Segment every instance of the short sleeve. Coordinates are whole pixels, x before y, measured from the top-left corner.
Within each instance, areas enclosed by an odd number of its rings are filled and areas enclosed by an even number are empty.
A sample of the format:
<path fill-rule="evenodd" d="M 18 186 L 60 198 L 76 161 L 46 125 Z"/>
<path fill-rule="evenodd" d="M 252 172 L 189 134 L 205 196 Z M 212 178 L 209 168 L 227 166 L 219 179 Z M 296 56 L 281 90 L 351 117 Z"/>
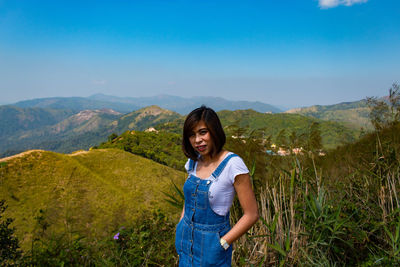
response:
<path fill-rule="evenodd" d="M 236 176 L 242 174 L 246 174 L 250 172 L 242 159 L 243 158 L 237 157 L 233 157 L 230 159 L 229 170 L 229 178 L 232 185 L 235 181 L 235 178 Z"/>

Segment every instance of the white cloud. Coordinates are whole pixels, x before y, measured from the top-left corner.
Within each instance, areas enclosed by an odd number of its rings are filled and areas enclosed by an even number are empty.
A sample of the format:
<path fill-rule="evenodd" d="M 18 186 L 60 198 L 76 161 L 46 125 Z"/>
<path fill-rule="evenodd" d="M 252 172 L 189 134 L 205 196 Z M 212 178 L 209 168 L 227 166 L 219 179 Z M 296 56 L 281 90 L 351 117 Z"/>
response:
<path fill-rule="evenodd" d="M 335 7 L 339 5 L 351 6 L 355 4 L 361 3 L 365 3 L 369 0 L 318 0 L 320 8 L 325 9 L 331 8 Z"/>

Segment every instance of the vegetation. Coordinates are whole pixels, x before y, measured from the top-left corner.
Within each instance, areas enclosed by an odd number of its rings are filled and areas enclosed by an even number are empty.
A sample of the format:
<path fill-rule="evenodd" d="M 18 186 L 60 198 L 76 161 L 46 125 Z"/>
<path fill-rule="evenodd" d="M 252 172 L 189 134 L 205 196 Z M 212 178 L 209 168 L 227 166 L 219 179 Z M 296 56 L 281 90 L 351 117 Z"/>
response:
<path fill-rule="evenodd" d="M 47 239 L 40 238 L 33 244 L 31 249 L 23 256 L 22 266 L 121 266 L 172 266 L 176 264 L 177 260 L 173 243 L 175 224 L 171 222 L 165 214 L 158 210 L 154 210 L 142 214 L 125 226 L 108 233 L 109 235 L 102 238 L 98 238 L 91 240 L 85 236 L 81 236 L 74 233 L 71 238 L 67 232 Z"/>
<path fill-rule="evenodd" d="M 247 128 L 251 131 L 256 129 L 263 131 L 263 135 L 266 137 L 270 136 L 275 143 L 280 131 L 284 129 L 288 133 L 295 132 L 299 134 L 307 134 L 308 130 L 313 123 L 319 123 L 319 126 L 321 133 L 323 147 L 327 149 L 332 149 L 345 142 L 353 142 L 359 137 L 359 132 L 348 128 L 338 123 L 318 120 L 300 115 L 294 114 L 286 114 L 282 113 L 278 114 L 264 114 L 255 112 L 251 110 L 244 111 L 240 111 L 228 112 L 222 111 L 218 113 L 224 126 L 235 124 L 243 128 Z"/>
<path fill-rule="evenodd" d="M 0 136 L 2 139 L 11 136 L 15 135 L 23 131 L 27 130 L 36 129 L 50 125 L 55 124 L 73 114 L 72 110 L 61 110 L 38 108 L 21 108 L 7 105 L 5 106 L 0 106 Z"/>
<path fill-rule="evenodd" d="M 229 111 L 225 110 L 217 113 L 225 127 L 228 136 L 232 136 L 233 134 L 229 129 L 229 127 L 237 128 L 237 127 L 245 129 L 245 131 L 241 133 L 246 136 L 250 136 L 252 131 L 260 131 L 265 140 L 269 138 L 274 142 L 279 142 L 279 135 L 283 129 L 287 138 L 290 133 L 295 132 L 300 136 L 306 134 L 311 125 L 318 122 L 321 133 L 323 147 L 326 149 L 332 149 L 344 143 L 354 142 L 360 135 L 360 131 L 353 128 L 349 128 L 337 122 L 325 121 L 296 114 L 287 114 L 283 113 L 275 114 L 270 114 L 260 113 L 253 110 L 243 110 Z M 183 119 L 181 118 L 174 121 L 155 126 L 156 130 L 180 133 L 183 126 Z"/>
<path fill-rule="evenodd" d="M 23 130 L 4 137 L 4 142 L 0 143 L 0 157 L 9 156 L 23 151 L 27 149 L 41 149 L 64 153 L 68 153 L 80 149 L 87 149 L 107 140 L 107 136 L 113 133 L 120 134 L 127 130 L 137 130 L 142 131 L 157 123 L 162 123 L 173 120 L 181 116 L 171 111 L 164 110 L 156 106 L 149 106 L 122 116 L 111 110 L 97 110 L 93 111 L 87 110 L 71 116 L 56 123 L 32 129 L 22 127 L 18 124 L 14 126 Z"/>
<path fill-rule="evenodd" d="M 182 116 L 172 111 L 166 110 L 154 105 L 152 105 L 127 114 L 121 117 L 118 121 L 114 123 L 116 127 L 113 127 L 113 130 L 119 133 L 129 130 L 143 131 L 157 124 L 172 121 Z"/>
<path fill-rule="evenodd" d="M 70 99 L 71 103 L 68 102 L 60 106 L 60 99 L 45 99 L 41 101 L 24 103 L 28 106 L 35 103 L 40 106 L 53 107 L 58 109 L 40 108 L 21 108 L 10 106 L 4 106 L 0 107 L 1 118 L 0 123 L 0 136 L 3 140 L 0 144 L 0 158 L 16 154 L 28 149 L 41 149 L 64 153 L 68 153 L 80 149 L 87 149 L 107 140 L 108 136 L 113 133 L 120 134 L 128 130 L 143 131 L 151 127 L 171 133 L 181 134 L 184 117 L 174 112 L 153 105 L 122 115 L 112 110 L 87 110 L 76 113 L 74 101 L 78 101 L 77 108 L 85 103 L 79 104 L 80 99 Z M 250 131 L 263 129 L 265 137 L 269 136 L 275 141 L 280 131 L 285 129 L 286 133 L 298 132 L 299 134 L 315 122 L 319 122 L 322 134 L 322 142 L 325 149 L 333 148 L 345 142 L 352 142 L 360 136 L 360 130 L 351 129 L 335 122 L 328 122 L 293 114 L 265 114 L 250 110 L 227 111 L 219 111 L 223 124 L 227 126 L 238 125 L 249 130 L 245 134 L 249 135 Z M 58 108 L 67 106 L 71 104 L 71 108 L 67 110 Z"/>
<path fill-rule="evenodd" d="M 25 251 L 32 248 L 32 244 L 37 245 L 53 241 L 58 238 L 67 239 L 70 244 L 79 237 L 83 237 L 89 242 L 107 237 L 119 227 L 132 225 L 142 214 L 158 209 L 169 218 L 176 220 L 178 215 L 174 208 L 164 201 L 164 196 L 161 192 L 172 192 L 169 188 L 171 182 L 180 184 L 184 177 L 183 173 L 141 157 L 116 149 L 107 149 L 103 150 L 81 151 L 74 154 L 68 155 L 59 154 L 52 152 L 36 151 L 8 160 L 6 164 L 1 166 L 0 171 L 1 182 L 0 195 L 4 197 L 9 207 L 5 212 L 5 217 L 14 218 L 15 233 L 20 241 L 21 248 Z"/>
<path fill-rule="evenodd" d="M 109 141 L 101 144 L 97 148 L 117 148 L 147 158 L 176 169 L 184 171 L 184 164 L 186 163 L 187 159 L 182 152 L 181 147 L 181 139 L 180 135 L 166 132 L 149 132 L 127 131 L 118 137 L 115 133 L 109 136 Z"/>
<path fill-rule="evenodd" d="M 301 108 L 291 109 L 293 110 L 286 111 L 286 113 L 294 113 L 316 118 L 323 120 L 330 121 L 340 122 L 345 124 L 346 126 L 354 128 L 362 128 L 370 130 L 374 129 L 369 119 L 370 110 L 368 106 L 367 100 L 359 100 L 361 101 L 339 103 L 339 104 L 323 106 L 319 105 Z"/>
<path fill-rule="evenodd" d="M 5 205 L 5 200 L 0 200 L 0 261 L 2 264 L 2 266 L 11 266 L 16 265 L 20 262 L 22 254 L 19 248 L 19 240 L 15 237 L 14 233 L 15 229 L 14 228 L 10 228 L 10 224 L 13 222 L 13 218 L 4 218 L 3 216 L 4 212 L 7 208 L 6 203 Z"/>
<path fill-rule="evenodd" d="M 322 157 L 309 154 L 285 157 L 279 157 L 278 161 L 273 159 L 265 166 L 270 171 L 261 179 L 253 174 L 253 180 L 261 180 L 265 183 L 257 190 L 261 219 L 248 235 L 237 242 L 234 256 L 236 265 L 271 266 L 269 265 L 324 266 L 348 265 L 355 266 L 398 266 L 400 262 L 400 240 L 399 236 L 400 226 L 399 214 L 400 206 L 398 193 L 400 186 L 400 137 L 399 106 L 400 102 L 398 86 L 393 87 L 387 103 L 388 107 L 378 118 L 391 118 L 386 120 L 372 118 L 372 122 L 376 127 L 376 131 L 366 135 L 356 143 L 344 145 Z M 237 201 L 233 208 L 234 222 L 240 215 Z M 371 106 L 373 116 L 374 109 L 383 105 L 381 102 Z"/>

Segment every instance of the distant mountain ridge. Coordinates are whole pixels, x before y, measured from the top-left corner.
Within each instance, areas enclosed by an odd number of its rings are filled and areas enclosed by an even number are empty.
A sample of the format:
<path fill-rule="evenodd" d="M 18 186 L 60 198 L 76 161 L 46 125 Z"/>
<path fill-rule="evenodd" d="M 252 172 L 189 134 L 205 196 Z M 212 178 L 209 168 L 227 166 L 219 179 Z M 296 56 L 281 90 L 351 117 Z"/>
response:
<path fill-rule="evenodd" d="M 186 98 L 178 96 L 164 95 L 160 95 L 149 97 L 120 97 L 101 94 L 96 94 L 88 97 L 64 97 L 42 98 L 23 101 L 18 102 L 12 105 L 24 108 L 31 107 L 35 107 L 59 109 L 68 109 L 76 112 L 81 110 L 109 108 L 122 113 L 130 112 L 151 105 L 156 105 L 162 108 L 177 112 L 182 115 L 186 114 L 203 104 L 209 106 L 217 111 L 222 110 L 253 109 L 259 112 L 267 112 L 278 113 L 283 111 L 272 105 L 256 101 L 233 101 L 218 97 L 196 97 Z"/>
<path fill-rule="evenodd" d="M 136 105 L 120 102 L 115 102 L 96 100 L 88 98 L 82 97 L 54 97 L 50 98 L 41 98 L 29 100 L 21 101 L 12 105 L 22 108 L 30 108 L 37 107 L 41 108 L 62 109 L 69 110 L 75 112 L 75 113 L 84 110 L 108 109 L 112 109 L 118 112 L 125 113 L 129 112 L 133 110 L 139 109 L 140 107 Z"/>

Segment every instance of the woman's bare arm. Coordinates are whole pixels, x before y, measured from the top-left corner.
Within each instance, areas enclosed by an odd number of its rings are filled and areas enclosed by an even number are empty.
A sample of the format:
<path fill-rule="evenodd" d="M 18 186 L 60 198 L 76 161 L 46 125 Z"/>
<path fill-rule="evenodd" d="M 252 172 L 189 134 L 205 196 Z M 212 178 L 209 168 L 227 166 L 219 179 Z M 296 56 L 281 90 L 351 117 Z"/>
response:
<path fill-rule="evenodd" d="M 248 174 L 243 174 L 236 176 L 234 184 L 235 189 L 241 206 L 243 210 L 243 216 L 239 220 L 227 234 L 222 237 L 228 244 L 232 244 L 236 240 L 250 229 L 255 223 L 258 220 L 259 216 L 257 204 L 254 193 L 252 187 L 250 177 Z"/>

